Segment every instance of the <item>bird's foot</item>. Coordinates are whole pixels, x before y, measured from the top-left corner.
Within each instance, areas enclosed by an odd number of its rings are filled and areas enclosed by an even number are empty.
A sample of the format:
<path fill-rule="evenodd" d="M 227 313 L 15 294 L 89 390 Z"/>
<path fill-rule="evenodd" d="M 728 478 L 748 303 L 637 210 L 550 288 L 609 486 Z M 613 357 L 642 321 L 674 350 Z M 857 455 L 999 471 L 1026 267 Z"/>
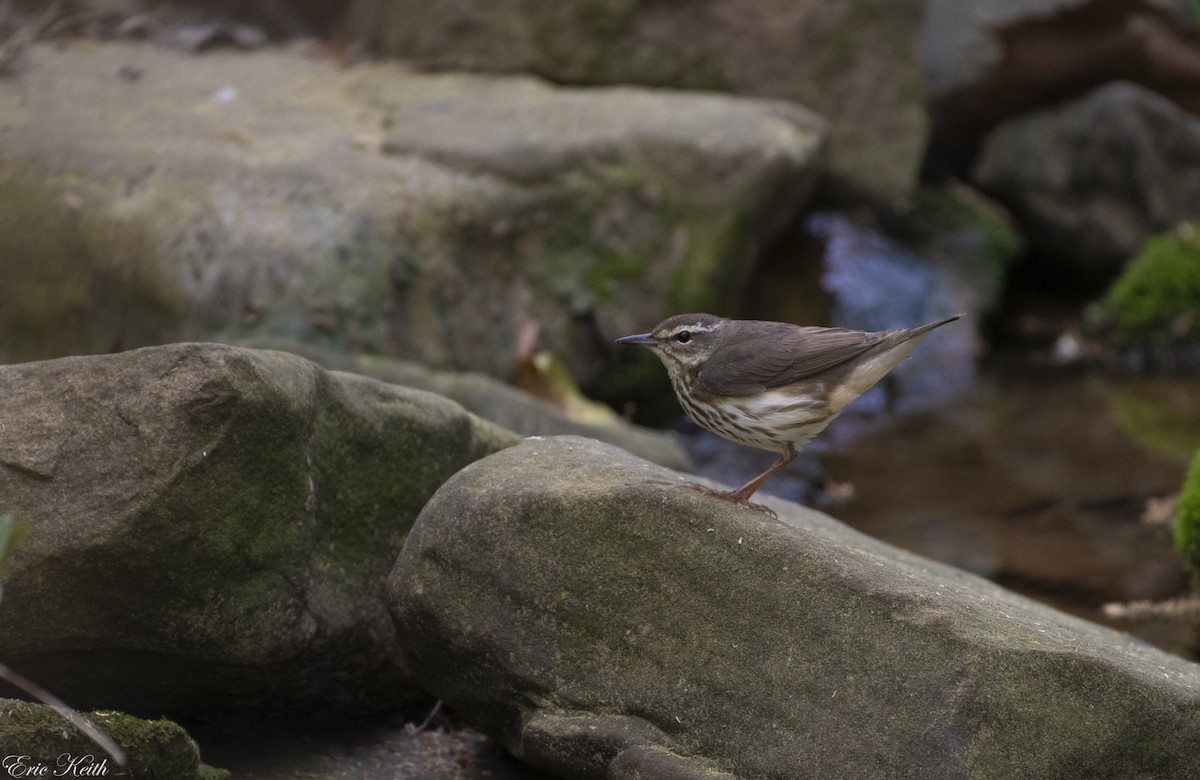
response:
<path fill-rule="evenodd" d="M 696 483 L 688 483 L 689 487 L 697 491 L 737 505 L 745 507 L 768 514 L 774 519 L 778 519 L 776 512 L 767 506 L 749 501 L 749 499 L 740 495 L 739 491 L 721 491 Z"/>

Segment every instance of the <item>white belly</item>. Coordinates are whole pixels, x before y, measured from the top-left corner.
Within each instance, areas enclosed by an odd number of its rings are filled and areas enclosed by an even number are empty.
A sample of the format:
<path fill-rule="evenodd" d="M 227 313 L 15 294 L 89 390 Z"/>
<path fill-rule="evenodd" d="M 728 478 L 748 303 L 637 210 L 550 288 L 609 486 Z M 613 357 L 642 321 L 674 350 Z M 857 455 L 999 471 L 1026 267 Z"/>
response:
<path fill-rule="evenodd" d="M 754 396 L 723 399 L 719 412 L 711 407 L 697 407 L 679 395 L 685 409 L 695 422 L 704 428 L 734 442 L 775 452 L 784 452 L 789 444 L 798 449 L 827 426 L 831 419 L 824 407 L 813 399 L 777 391 L 768 391 Z"/>

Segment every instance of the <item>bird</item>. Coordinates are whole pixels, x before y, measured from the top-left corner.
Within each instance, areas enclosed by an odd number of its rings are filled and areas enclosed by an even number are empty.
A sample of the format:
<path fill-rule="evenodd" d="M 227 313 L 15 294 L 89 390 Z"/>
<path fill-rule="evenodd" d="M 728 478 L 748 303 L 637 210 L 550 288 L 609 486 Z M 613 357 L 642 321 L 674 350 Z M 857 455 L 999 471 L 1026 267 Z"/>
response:
<path fill-rule="evenodd" d="M 899 328 L 873 332 L 766 321 L 726 319 L 706 313 L 678 314 L 663 320 L 649 332 L 617 338 L 619 344 L 645 346 L 655 353 L 664 365 L 683 409 L 699 426 L 735 443 L 780 453 L 778 461 L 735 491 L 717 491 L 697 484 L 692 487 L 722 499 L 768 512 L 768 508 L 749 502 L 752 495 L 772 476 L 792 462 L 801 448 L 835 419 L 849 404 L 885 376 L 934 329 L 965 316 L 960 314 L 911 328 Z"/>

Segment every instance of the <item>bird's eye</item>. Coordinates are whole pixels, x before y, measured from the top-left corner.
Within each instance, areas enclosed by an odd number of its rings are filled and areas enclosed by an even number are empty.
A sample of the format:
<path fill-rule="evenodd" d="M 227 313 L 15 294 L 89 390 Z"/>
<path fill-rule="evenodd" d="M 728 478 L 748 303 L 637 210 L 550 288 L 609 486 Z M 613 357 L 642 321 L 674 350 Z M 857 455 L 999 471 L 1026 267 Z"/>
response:
<path fill-rule="evenodd" d="M 691 339 L 691 332 L 685 330 L 678 333 L 674 338 L 680 343 L 688 343 Z"/>

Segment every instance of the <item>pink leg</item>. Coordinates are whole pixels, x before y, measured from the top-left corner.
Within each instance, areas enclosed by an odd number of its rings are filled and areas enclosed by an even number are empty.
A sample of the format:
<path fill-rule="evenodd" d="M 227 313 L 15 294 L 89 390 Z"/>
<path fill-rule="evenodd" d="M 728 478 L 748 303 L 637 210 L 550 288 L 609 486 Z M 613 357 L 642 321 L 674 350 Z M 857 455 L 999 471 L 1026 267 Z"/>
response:
<path fill-rule="evenodd" d="M 794 461 L 797 456 L 796 450 L 790 443 L 779 459 L 770 468 L 735 491 L 718 491 L 699 485 L 693 485 L 694 488 L 700 491 L 731 502 L 770 512 L 769 508 L 749 502 L 750 497 L 758 490 L 765 481 Z"/>

